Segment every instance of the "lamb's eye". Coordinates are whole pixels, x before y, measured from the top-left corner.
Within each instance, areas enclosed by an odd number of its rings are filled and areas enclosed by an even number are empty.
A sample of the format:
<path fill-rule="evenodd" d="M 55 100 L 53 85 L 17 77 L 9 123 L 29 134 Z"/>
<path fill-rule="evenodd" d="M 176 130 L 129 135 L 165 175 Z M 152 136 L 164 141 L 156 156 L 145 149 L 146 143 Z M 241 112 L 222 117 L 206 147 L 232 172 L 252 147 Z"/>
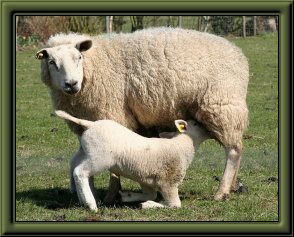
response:
<path fill-rule="evenodd" d="M 196 122 L 194 122 L 194 126 L 197 126 L 199 124 Z"/>

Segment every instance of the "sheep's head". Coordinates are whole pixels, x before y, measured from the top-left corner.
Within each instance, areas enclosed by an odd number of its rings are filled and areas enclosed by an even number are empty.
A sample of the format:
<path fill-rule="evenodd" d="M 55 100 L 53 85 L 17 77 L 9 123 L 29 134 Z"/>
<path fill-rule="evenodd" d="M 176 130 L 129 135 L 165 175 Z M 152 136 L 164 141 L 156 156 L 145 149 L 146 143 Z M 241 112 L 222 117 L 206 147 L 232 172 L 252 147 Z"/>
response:
<path fill-rule="evenodd" d="M 87 40 L 74 44 L 66 44 L 53 47 L 49 48 L 45 48 L 41 50 L 36 53 L 36 58 L 42 61 L 42 79 L 44 83 L 51 86 L 55 89 L 60 90 L 65 93 L 71 95 L 75 94 L 79 92 L 81 88 L 83 79 L 83 57 L 81 52 L 86 51 L 91 48 L 92 44 L 92 40 Z"/>

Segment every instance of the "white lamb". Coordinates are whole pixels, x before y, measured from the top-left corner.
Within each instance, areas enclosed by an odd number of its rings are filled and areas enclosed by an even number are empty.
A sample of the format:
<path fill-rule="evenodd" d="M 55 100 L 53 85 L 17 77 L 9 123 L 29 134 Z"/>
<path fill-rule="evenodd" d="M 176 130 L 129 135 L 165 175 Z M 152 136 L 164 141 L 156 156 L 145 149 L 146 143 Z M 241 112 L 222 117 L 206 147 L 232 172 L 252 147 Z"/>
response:
<path fill-rule="evenodd" d="M 140 183 L 143 193 L 124 193 L 120 192 L 123 202 L 134 201 L 146 201 L 141 204 L 142 208 L 159 207 L 180 207 L 181 203 L 178 194 L 178 186 L 182 181 L 185 175 L 187 169 L 193 159 L 195 151 L 200 144 L 209 137 L 208 131 L 201 127 L 194 121 L 175 120 L 175 125 L 180 133 L 165 133 L 161 135 L 167 138 L 146 138 L 141 136 L 112 120 L 99 120 L 95 122 L 75 118 L 63 111 L 54 111 L 58 116 L 71 121 L 82 126 L 86 129 L 82 135 L 80 141 L 85 154 L 76 164 L 73 173 L 78 196 L 81 203 L 87 206 L 93 211 L 97 211 L 97 205 L 89 184 L 89 177 L 107 170 L 119 175 L 129 178 Z M 153 202 L 157 195 L 156 191 L 160 192 L 165 200 L 164 204 Z"/>

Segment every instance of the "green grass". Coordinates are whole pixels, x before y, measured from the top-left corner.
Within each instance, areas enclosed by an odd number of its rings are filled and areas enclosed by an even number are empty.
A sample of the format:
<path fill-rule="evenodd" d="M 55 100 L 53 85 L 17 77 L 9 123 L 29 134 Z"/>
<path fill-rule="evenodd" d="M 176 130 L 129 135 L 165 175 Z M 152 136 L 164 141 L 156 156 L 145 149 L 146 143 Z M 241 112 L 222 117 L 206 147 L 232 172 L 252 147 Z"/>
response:
<path fill-rule="evenodd" d="M 35 52 L 31 51 L 17 52 L 16 63 L 16 221 L 278 221 L 278 84 L 278 36 L 274 34 L 269 34 L 258 37 L 231 39 L 236 45 L 242 48 L 250 63 L 250 81 L 248 89 L 248 103 L 250 114 L 250 125 L 244 135 L 244 151 L 239 176 L 247 188 L 248 193 L 232 194 L 229 201 L 217 202 L 213 200 L 213 196 L 219 184 L 215 177 L 221 177 L 225 164 L 225 157 L 223 148 L 213 141 L 207 141 L 200 148 L 179 190 L 183 208 L 178 209 L 142 210 L 138 208 L 138 203 L 109 206 L 101 205 L 98 212 L 94 214 L 87 209 L 79 205 L 76 195 L 69 193 L 68 161 L 79 146 L 75 135 L 71 133 L 63 121 L 52 116 L 51 100 L 47 89 L 40 80 L 39 72 L 40 68 L 39 61 L 34 59 Z M 108 185 L 108 171 L 94 178 L 98 196 L 103 198 L 106 193 Z M 139 191 L 139 186 L 130 180 L 122 179 L 123 189 Z"/>

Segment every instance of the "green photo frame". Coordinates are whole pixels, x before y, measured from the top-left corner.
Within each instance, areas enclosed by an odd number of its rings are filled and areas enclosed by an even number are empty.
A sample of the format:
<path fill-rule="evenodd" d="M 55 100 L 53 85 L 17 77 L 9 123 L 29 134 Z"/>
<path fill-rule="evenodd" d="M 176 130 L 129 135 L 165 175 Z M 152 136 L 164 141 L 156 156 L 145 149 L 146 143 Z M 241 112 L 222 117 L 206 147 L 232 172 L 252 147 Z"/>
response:
<path fill-rule="evenodd" d="M 292 109 L 290 101 L 291 95 L 290 89 L 291 79 L 291 62 L 292 54 L 289 50 L 291 46 L 292 27 L 293 18 L 292 14 L 293 8 L 293 1 L 209 1 L 139 1 L 100 1 L 96 2 L 88 1 L 75 1 L 68 1 L 41 2 L 35 1 L 1 1 L 1 138 L 1 235 L 21 235 L 25 234 L 36 235 L 70 234 L 72 236 L 78 235 L 113 234 L 119 235 L 128 234 L 179 234 L 183 235 L 196 234 L 210 234 L 214 235 L 225 234 L 286 234 L 291 232 L 292 204 L 291 194 L 292 188 L 291 178 L 292 174 L 290 139 L 290 117 Z M 114 14 L 119 13 L 128 15 L 137 14 L 145 15 L 160 14 L 190 15 L 204 14 L 235 14 L 242 15 L 275 14 L 279 16 L 279 221 L 275 222 L 153 222 L 21 222 L 15 221 L 15 192 L 14 188 L 15 146 L 14 136 L 15 132 L 15 91 L 14 87 L 15 79 L 15 16 L 19 14 L 41 15 L 49 13 L 53 15 L 72 14 Z"/>

